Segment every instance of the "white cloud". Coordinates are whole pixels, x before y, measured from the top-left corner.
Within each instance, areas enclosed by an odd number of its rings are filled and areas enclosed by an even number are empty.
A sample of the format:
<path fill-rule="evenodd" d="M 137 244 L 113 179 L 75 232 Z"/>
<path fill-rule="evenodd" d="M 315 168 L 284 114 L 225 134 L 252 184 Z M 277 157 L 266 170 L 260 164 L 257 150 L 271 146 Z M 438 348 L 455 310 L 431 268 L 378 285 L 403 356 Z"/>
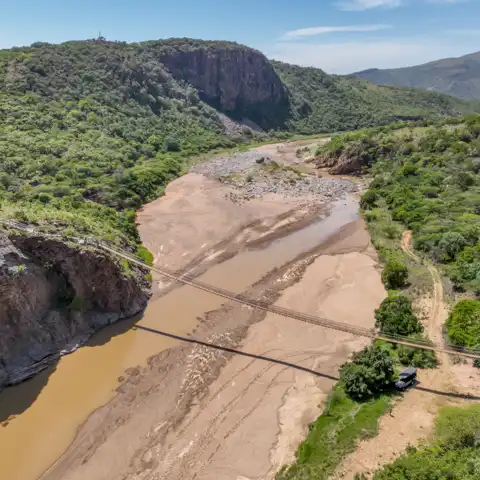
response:
<path fill-rule="evenodd" d="M 331 33 L 350 32 L 370 32 L 388 29 L 390 29 L 391 25 L 385 25 L 380 24 L 376 25 L 365 25 L 333 26 L 320 26 L 307 28 L 303 28 L 286 32 L 282 38 L 288 40 Z"/>
<path fill-rule="evenodd" d="M 361 11 L 376 8 L 395 8 L 404 4 L 404 0 L 345 0 L 337 2 L 337 4 L 341 10 L 348 11 Z"/>
<path fill-rule="evenodd" d="M 463 45 L 457 45 L 441 40 L 418 39 L 411 39 L 389 40 L 377 42 L 348 42 L 307 44 L 299 42 L 278 42 L 265 52 L 268 56 L 277 60 L 304 66 L 311 66 L 320 68 L 329 73 L 344 74 L 371 68 L 395 68 L 420 64 L 441 58 L 458 56 L 469 53 L 470 47 Z"/>

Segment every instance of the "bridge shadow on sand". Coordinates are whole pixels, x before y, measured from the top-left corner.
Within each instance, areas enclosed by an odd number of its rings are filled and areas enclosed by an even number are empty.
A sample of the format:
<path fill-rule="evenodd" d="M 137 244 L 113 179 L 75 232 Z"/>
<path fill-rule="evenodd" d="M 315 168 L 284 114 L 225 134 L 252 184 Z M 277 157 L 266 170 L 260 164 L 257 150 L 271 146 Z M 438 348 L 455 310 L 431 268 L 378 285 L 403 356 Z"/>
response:
<path fill-rule="evenodd" d="M 206 342 L 196 339 L 177 335 L 161 331 L 151 328 L 138 325 L 134 327 L 134 328 L 178 340 L 184 342 L 195 344 L 222 351 L 246 357 L 274 363 L 308 373 L 320 377 L 335 381 L 339 381 L 339 377 L 327 374 L 300 365 L 266 356 L 257 354 L 250 353 L 227 347 L 222 346 L 215 344 Z"/>
<path fill-rule="evenodd" d="M 177 335 L 147 327 L 136 325 L 134 328 L 159 335 L 168 337 L 180 341 L 199 345 L 218 350 L 246 357 L 274 363 L 312 374 L 313 375 L 335 381 L 339 381 L 339 377 L 320 372 L 300 365 L 266 356 L 257 354 L 250 353 L 227 347 L 226 347 L 192 338 Z M 447 392 L 421 386 L 418 381 L 417 384 L 411 388 L 424 392 L 447 397 L 475 401 L 480 401 L 480 396 L 469 395 L 451 392 Z"/>

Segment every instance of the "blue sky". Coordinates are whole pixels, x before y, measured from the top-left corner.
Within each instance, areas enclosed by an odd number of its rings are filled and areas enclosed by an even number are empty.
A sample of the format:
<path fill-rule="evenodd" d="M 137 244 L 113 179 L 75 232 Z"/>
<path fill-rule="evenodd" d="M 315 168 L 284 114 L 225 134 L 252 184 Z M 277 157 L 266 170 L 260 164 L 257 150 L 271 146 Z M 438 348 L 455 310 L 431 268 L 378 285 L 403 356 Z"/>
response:
<path fill-rule="evenodd" d="M 292 63 L 320 67 L 330 73 L 347 73 L 371 67 L 390 68 L 411 65 L 449 56 L 457 56 L 480 50 L 480 0 L 188 0 L 0 0 L 0 48 L 24 45 L 37 41 L 58 42 L 96 37 L 99 31 L 110 40 L 137 41 L 177 36 L 238 41 L 263 51 L 267 56 Z"/>

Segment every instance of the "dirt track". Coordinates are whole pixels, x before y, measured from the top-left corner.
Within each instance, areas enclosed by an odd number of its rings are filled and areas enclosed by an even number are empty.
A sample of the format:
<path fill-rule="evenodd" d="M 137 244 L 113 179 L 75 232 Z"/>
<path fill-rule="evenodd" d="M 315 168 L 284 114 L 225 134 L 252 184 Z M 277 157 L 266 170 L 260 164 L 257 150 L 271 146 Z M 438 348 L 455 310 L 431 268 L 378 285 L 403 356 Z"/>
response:
<path fill-rule="evenodd" d="M 402 454 L 408 445 L 414 445 L 430 435 L 434 420 L 440 407 L 462 405 L 469 401 L 454 396 L 438 395 L 434 391 L 458 394 L 478 394 L 479 390 L 472 389 L 472 377 L 480 378 L 471 365 L 452 365 L 451 358 L 446 354 L 436 354 L 440 364 L 436 369 L 419 371 L 420 387 L 431 388 L 431 392 L 414 389 L 407 391 L 402 398 L 396 399 L 391 414 L 383 416 L 380 422 L 379 433 L 376 437 L 359 443 L 354 453 L 348 456 L 338 470 L 337 478 L 352 480 L 357 472 L 367 474 L 392 461 Z M 430 339 L 439 345 L 443 344 L 443 327 L 448 315 L 448 310 L 444 300 L 443 284 L 439 272 L 433 265 L 426 263 L 432 279 L 432 294 L 425 299 L 431 304 L 425 329 Z M 405 253 L 418 263 L 423 262 L 412 250 L 412 234 L 408 231 L 403 234 L 401 246 Z"/>

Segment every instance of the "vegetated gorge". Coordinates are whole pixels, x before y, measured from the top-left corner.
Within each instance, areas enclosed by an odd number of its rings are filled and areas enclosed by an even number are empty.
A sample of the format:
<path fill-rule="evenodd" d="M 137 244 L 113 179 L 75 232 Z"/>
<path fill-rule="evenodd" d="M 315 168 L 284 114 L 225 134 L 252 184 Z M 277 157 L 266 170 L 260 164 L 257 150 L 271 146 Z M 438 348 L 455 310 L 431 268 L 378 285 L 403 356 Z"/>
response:
<path fill-rule="evenodd" d="M 322 71 L 270 61 L 259 52 L 234 43 L 176 39 L 129 44 L 100 39 L 59 45 L 41 44 L 0 51 L 0 389 L 0 445 L 10 454 L 2 456 L 0 470 L 5 477 L 26 479 L 199 478 L 310 478 L 375 473 L 379 478 L 427 478 L 437 468 L 458 478 L 477 478 L 476 410 L 442 410 L 434 426 L 435 393 L 408 392 L 403 400 L 393 396 L 389 387 L 402 363 L 425 368 L 425 386 L 432 371 L 437 391 L 449 398 L 454 377 L 458 398 L 473 388 L 467 379 L 476 375 L 472 365 L 456 364 L 427 352 L 383 343 L 368 346 L 368 340 L 243 305 L 162 276 L 99 247 L 98 242 L 138 257 L 144 262 L 246 298 L 354 325 L 438 343 L 438 301 L 431 326 L 423 311 L 435 284 L 436 299 L 441 284 L 429 277 L 428 268 L 445 276 L 449 299 L 459 298 L 446 322 L 448 342 L 473 349 L 480 343 L 477 292 L 478 207 L 476 198 L 479 149 L 479 104 L 416 89 L 377 86 L 361 79 L 328 75 Z M 411 443 L 434 432 L 430 445 L 406 451 L 408 436 L 377 466 L 351 470 L 348 465 L 367 437 L 382 439 L 384 414 L 414 405 L 417 394 L 433 420 Z M 358 198 L 370 176 L 374 179 L 360 202 L 374 244 L 358 214 Z M 325 133 L 381 126 L 329 138 Z M 402 233 L 413 231 L 415 254 Z M 333 178 L 334 174 L 356 174 L 356 178 Z M 385 268 L 380 274 L 377 251 Z"/>

